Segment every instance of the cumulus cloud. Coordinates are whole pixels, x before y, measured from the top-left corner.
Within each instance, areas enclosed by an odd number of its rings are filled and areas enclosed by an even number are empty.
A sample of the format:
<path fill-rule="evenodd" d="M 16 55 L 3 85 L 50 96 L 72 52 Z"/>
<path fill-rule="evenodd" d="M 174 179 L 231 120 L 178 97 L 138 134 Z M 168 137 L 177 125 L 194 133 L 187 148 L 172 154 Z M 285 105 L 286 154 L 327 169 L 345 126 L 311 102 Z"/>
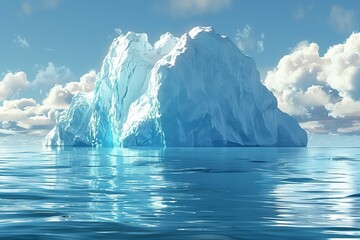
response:
<path fill-rule="evenodd" d="M 246 52 L 256 51 L 260 53 L 264 51 L 264 43 L 265 37 L 264 33 L 261 33 L 258 37 L 256 34 L 254 30 L 248 25 L 246 25 L 242 30 L 238 28 L 237 32 L 235 36 L 235 42 L 241 51 Z"/>
<path fill-rule="evenodd" d="M 44 135 L 52 128 L 55 122 L 55 116 L 57 111 L 61 111 L 68 107 L 74 95 L 79 92 L 90 92 L 94 90 L 94 85 L 96 78 L 96 72 L 92 70 L 82 76 L 79 81 L 66 83 L 64 88 L 62 85 L 56 85 L 50 89 L 48 94 L 42 101 L 38 101 L 32 98 L 23 98 L 11 100 L 4 100 L 0 109 L 0 135 L 22 134 L 31 135 L 37 134 Z M 10 82 L 13 84 L 15 83 L 14 79 L 26 79 L 26 85 L 30 85 L 27 81 L 25 73 L 21 72 L 16 74 L 10 73 L 5 75 L 4 79 L 0 84 L 0 96 L 1 94 L 2 84 Z M 6 90 L 5 93 L 9 93 Z"/>
<path fill-rule="evenodd" d="M 30 48 L 30 46 L 26 39 L 23 37 L 19 35 L 14 39 L 13 43 L 14 43 L 18 46 L 22 48 Z"/>
<path fill-rule="evenodd" d="M 6 100 L 3 102 L 3 106 L 0 107 L 0 121 L 19 121 L 26 120 L 28 117 L 37 115 L 38 114 L 43 114 L 43 110 L 41 110 L 40 105 L 38 105 L 34 99 L 28 98 L 30 99 L 24 98 L 20 99 L 14 100 Z"/>
<path fill-rule="evenodd" d="M 198 15 L 210 12 L 211 13 L 216 13 L 221 11 L 230 7 L 233 0 L 180 0 L 182 1 L 176 0 L 169 0 L 168 7 L 171 13 L 176 16 L 181 15 L 185 15 L 189 14 L 194 15 Z"/>
<path fill-rule="evenodd" d="M 3 103 L 3 108 L 6 109 L 15 109 L 24 110 L 30 107 L 35 107 L 37 104 L 35 100 L 31 98 L 24 98 L 20 99 L 7 101 L 5 100 Z"/>
<path fill-rule="evenodd" d="M 27 79 L 27 75 L 23 72 L 18 72 L 14 73 L 7 73 L 4 77 L 2 81 L 0 81 L 0 100 L 8 99 L 9 97 L 13 97 L 17 95 L 22 91 L 28 87 L 29 83 Z"/>
<path fill-rule="evenodd" d="M 47 67 L 40 67 L 40 69 L 37 74 L 35 78 L 31 83 L 32 87 L 41 89 L 43 93 L 44 91 L 46 92 L 53 86 L 59 84 L 57 85 L 68 83 L 66 82 L 74 81 L 75 77 L 74 75 L 68 67 L 62 66 L 56 66 L 51 62 L 49 62 Z"/>
<path fill-rule="evenodd" d="M 31 116 L 21 121 L 19 121 L 17 122 L 17 126 L 23 129 L 30 130 L 38 130 L 42 129 L 45 131 L 41 131 L 46 133 L 48 132 L 48 131 L 55 123 L 54 119 L 52 119 L 47 115 L 34 115 L 36 116 Z M 40 131 L 37 131 L 38 134 Z"/>
<path fill-rule="evenodd" d="M 332 25 L 340 32 L 350 33 L 350 32 L 354 31 L 355 25 L 355 15 L 353 10 L 348 10 L 343 8 L 339 6 L 333 6 L 331 9 L 329 20 L 330 24 Z"/>
<path fill-rule="evenodd" d="M 76 93 L 81 92 L 92 92 L 94 89 L 96 77 L 96 71 L 92 70 L 82 76 L 78 82 L 70 82 L 65 85 L 65 88 L 61 85 L 55 85 L 50 91 L 47 97 L 43 100 L 43 104 L 46 106 L 57 109 L 66 109 L 71 102 L 72 98 Z"/>
<path fill-rule="evenodd" d="M 294 116 L 300 121 L 302 126 L 310 132 L 323 133 L 350 133 L 349 130 L 357 128 L 360 123 L 360 33 L 353 33 L 344 43 L 331 46 L 322 57 L 319 53 L 319 46 L 315 43 L 302 42 L 289 54 L 283 57 L 279 62 L 276 68 L 268 72 L 264 82 L 268 89 L 272 91 L 277 98 L 280 109 Z"/>
<path fill-rule="evenodd" d="M 331 116 L 335 118 L 356 117 L 360 117 L 360 101 L 347 97 L 345 97 L 340 101 L 335 103 L 328 106 L 329 114 Z"/>
<path fill-rule="evenodd" d="M 66 89 L 61 86 L 61 85 L 57 85 L 51 89 L 48 95 L 44 100 L 43 102 L 45 106 L 48 106 L 52 108 L 59 109 L 66 109 L 70 103 L 72 98 L 72 94 Z"/>
<path fill-rule="evenodd" d="M 23 134 L 30 133 L 34 129 L 39 130 L 44 129 L 43 134 L 55 123 L 53 118 L 49 117 L 52 110 L 48 108 L 37 103 L 34 99 L 28 98 L 21 98 L 23 99 L 11 100 L 5 100 L 0 108 L 0 119 L 1 129 L 8 131 L 8 134 L 25 133 Z"/>
<path fill-rule="evenodd" d="M 66 84 L 65 89 L 69 91 L 72 95 L 74 95 L 78 92 L 90 92 L 94 90 L 96 77 L 96 71 L 92 70 L 85 74 L 81 77 L 79 82 L 71 82 Z"/>
<path fill-rule="evenodd" d="M 94 80 L 96 76 L 95 72 L 91 72 L 83 76 L 81 81 L 77 82 L 75 76 L 69 68 L 64 66 L 56 66 L 50 62 L 46 67 L 40 66 L 34 80 L 28 80 L 27 76 L 24 72 L 8 73 L 4 76 L 3 80 L 0 79 L 0 101 L 6 99 L 12 99 L 20 97 L 28 97 L 30 96 L 34 98 L 38 101 L 42 100 L 45 96 L 49 93 L 50 89 L 56 85 L 63 85 L 70 84 L 68 88 L 70 92 L 81 91 L 90 91 L 87 89 L 93 89 Z"/>

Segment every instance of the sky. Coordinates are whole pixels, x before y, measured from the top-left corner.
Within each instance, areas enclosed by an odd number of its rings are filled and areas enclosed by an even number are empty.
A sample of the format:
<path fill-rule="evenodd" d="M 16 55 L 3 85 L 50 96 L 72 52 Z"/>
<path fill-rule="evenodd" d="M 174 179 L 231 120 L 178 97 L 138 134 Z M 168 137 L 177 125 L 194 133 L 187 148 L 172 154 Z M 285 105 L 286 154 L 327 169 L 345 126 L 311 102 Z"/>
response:
<path fill-rule="evenodd" d="M 352 0 L 335 1 L 307 0 L 298 1 L 270 0 L 108 0 L 77 1 L 68 0 L 0 0 L 0 136 L 18 135 L 33 136 L 44 136 L 54 124 L 56 112 L 66 108 L 69 104 L 73 95 L 80 91 L 92 91 L 96 77 L 112 40 L 120 34 L 130 31 L 147 33 L 150 41 L 155 42 L 164 32 L 170 32 L 176 36 L 180 36 L 196 26 L 212 26 L 220 34 L 228 36 L 246 54 L 254 57 L 263 83 L 277 97 L 280 109 L 295 117 L 308 132 L 312 144 L 359 144 L 360 124 L 360 42 L 359 27 L 360 1 Z"/>

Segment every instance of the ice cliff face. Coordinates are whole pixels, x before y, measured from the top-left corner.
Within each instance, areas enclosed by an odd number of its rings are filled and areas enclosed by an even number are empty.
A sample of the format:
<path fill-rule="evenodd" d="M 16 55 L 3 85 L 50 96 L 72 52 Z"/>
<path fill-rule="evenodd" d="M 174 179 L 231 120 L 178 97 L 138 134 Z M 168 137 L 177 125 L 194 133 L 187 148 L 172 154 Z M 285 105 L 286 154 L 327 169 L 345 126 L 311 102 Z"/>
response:
<path fill-rule="evenodd" d="M 67 145 L 138 146 L 307 146 L 307 134 L 294 119 L 279 110 L 274 96 L 262 85 L 253 59 L 243 54 L 228 38 L 216 34 L 212 28 L 196 27 L 178 39 L 168 33 L 163 35 L 153 46 L 149 44 L 146 34 L 138 34 L 130 32 L 115 39 L 110 48 L 97 79 L 94 93 L 78 94 L 73 100 L 69 108 L 59 114 L 56 125 L 44 140 L 44 145 L 51 146 Z"/>

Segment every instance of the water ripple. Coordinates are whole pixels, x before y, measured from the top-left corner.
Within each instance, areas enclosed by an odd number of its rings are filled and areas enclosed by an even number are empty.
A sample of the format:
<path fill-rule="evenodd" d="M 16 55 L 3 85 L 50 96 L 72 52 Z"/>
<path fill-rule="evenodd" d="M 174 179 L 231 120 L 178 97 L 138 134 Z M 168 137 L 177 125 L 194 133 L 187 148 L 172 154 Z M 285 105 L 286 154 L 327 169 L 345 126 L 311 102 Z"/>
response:
<path fill-rule="evenodd" d="M 83 148 L 45 149 L 34 147 L 19 148 L 0 146 L 0 239 L 92 239 L 100 237 L 106 239 L 287 239 L 321 239 L 358 238 L 360 234 L 360 204 L 357 200 L 360 196 L 360 173 L 359 148 L 309 148 L 305 149 L 287 148 L 205 148 L 129 149 Z"/>

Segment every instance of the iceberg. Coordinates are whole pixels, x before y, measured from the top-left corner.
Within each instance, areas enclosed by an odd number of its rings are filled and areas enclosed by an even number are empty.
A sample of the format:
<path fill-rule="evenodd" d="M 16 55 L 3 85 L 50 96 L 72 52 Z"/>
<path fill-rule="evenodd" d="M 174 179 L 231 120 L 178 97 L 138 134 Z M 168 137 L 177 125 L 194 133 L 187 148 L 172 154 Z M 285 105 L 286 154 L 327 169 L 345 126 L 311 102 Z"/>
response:
<path fill-rule="evenodd" d="M 69 108 L 58 114 L 56 125 L 42 142 L 46 146 L 163 146 L 176 147 L 185 146 L 189 147 L 206 146 L 307 146 L 307 133 L 299 125 L 296 120 L 278 109 L 276 98 L 261 82 L 254 60 L 250 57 L 243 54 L 229 38 L 218 34 L 210 27 L 196 27 L 178 38 L 169 33 L 162 35 L 158 41 L 152 45 L 148 41 L 147 35 L 130 32 L 117 38 L 113 42 L 98 74 L 93 93 L 79 93 L 73 99 Z"/>

